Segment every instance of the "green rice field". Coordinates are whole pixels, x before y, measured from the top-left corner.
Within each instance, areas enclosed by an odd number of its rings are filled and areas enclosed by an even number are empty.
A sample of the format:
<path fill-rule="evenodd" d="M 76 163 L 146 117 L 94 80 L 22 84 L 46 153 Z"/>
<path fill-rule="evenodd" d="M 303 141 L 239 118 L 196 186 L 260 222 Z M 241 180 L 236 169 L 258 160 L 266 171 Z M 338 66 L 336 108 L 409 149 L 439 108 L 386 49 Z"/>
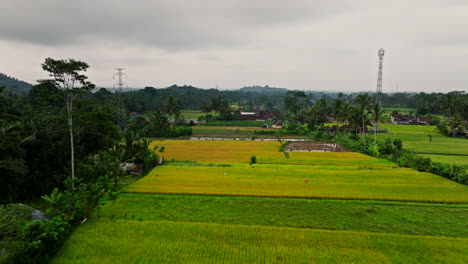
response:
<path fill-rule="evenodd" d="M 402 139 L 404 148 L 411 150 L 424 156 L 430 157 L 433 161 L 440 162 L 457 163 L 465 165 L 468 165 L 468 139 L 460 138 L 447 137 L 437 132 L 435 126 L 423 126 L 401 125 L 394 125 L 386 124 L 381 127 L 387 128 L 389 133 L 385 134 L 379 134 L 379 138 L 382 140 L 386 138 Z M 431 141 L 429 135 L 431 135 L 432 139 Z"/>
<path fill-rule="evenodd" d="M 287 155 L 279 151 L 279 142 L 245 141 L 207 141 L 161 140 L 152 142 L 150 148 L 165 146 L 165 151 L 156 153 L 166 158 L 168 164 L 154 168 L 149 174 L 125 186 L 115 201 L 103 198 L 91 217 L 74 231 L 50 263 L 57 263 L 464 263 L 468 256 L 468 187 L 435 175 L 397 166 L 390 162 L 351 152 L 293 152 Z M 257 157 L 256 164 L 250 164 L 252 154 Z"/>
<path fill-rule="evenodd" d="M 411 169 L 345 170 L 301 168 L 290 166 L 278 166 L 274 169 L 269 168 L 241 166 L 237 167 L 174 166 L 161 166 L 155 169 L 147 176 L 123 189 L 122 192 L 137 193 L 199 194 L 211 195 L 252 196 L 281 197 L 323 198 L 346 199 L 381 200 L 451 202 L 468 202 L 468 187 L 429 173 L 417 172 Z"/>
<path fill-rule="evenodd" d="M 468 249 L 468 239 L 458 238 L 394 235 L 359 232 L 348 232 L 257 226 L 229 225 L 154 221 L 120 220 L 111 221 L 95 219 L 84 224 L 74 232 L 54 259 L 52 264 L 61 263 L 464 263 Z"/>
<path fill-rule="evenodd" d="M 347 200 L 302 199 L 290 198 L 247 197 L 186 195 L 175 194 L 171 195 L 157 194 L 152 195 L 123 193 L 117 201 L 104 201 L 99 210 L 95 213 L 95 217 L 113 220 L 166 221 L 211 223 L 237 225 L 256 225 L 350 231 L 358 231 L 412 235 L 421 235 L 468 238 L 468 206 L 464 204 L 441 204 Z"/>

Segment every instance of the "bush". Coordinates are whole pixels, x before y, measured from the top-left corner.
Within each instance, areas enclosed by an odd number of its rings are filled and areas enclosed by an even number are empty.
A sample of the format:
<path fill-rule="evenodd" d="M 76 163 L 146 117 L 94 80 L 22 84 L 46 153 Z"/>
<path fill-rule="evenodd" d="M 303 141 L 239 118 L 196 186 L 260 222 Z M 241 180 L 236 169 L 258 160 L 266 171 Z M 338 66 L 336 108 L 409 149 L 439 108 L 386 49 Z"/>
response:
<path fill-rule="evenodd" d="M 171 130 L 168 134 L 169 134 L 168 136 L 176 137 L 183 136 L 188 136 L 192 135 L 193 131 L 191 127 L 185 126 L 178 126 L 174 128 L 176 129 Z"/>
<path fill-rule="evenodd" d="M 437 125 L 437 130 L 442 134 L 446 136 L 449 136 L 450 132 L 450 130 L 447 124 L 442 122 Z"/>
<path fill-rule="evenodd" d="M 255 164 L 256 162 L 256 156 L 254 155 L 252 156 L 251 156 L 250 160 L 250 164 Z"/>
<path fill-rule="evenodd" d="M 430 170 L 430 172 L 458 182 L 464 184 L 468 184 L 468 172 L 467 174 L 465 168 L 463 165 L 459 164 L 450 164 L 444 163 L 432 162 Z"/>

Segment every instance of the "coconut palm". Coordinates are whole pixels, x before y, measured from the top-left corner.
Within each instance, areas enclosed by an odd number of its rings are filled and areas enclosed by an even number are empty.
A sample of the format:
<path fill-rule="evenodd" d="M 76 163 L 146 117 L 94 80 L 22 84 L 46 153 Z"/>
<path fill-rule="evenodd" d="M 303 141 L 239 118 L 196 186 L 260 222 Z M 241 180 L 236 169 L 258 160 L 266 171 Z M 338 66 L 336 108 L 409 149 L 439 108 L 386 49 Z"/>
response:
<path fill-rule="evenodd" d="M 362 134 L 364 134 L 365 130 L 365 121 L 367 116 L 369 112 L 368 110 L 371 105 L 371 97 L 366 93 L 367 94 L 358 95 L 355 100 L 355 104 L 356 102 L 358 104 L 358 108 L 362 121 L 362 125 L 361 130 L 362 128 Z"/>
<path fill-rule="evenodd" d="M 371 113 L 373 117 L 373 123 L 378 125 L 374 126 L 374 131 L 375 141 L 377 141 L 377 131 L 380 127 L 380 120 L 384 112 L 379 103 L 376 103 L 372 105 Z"/>

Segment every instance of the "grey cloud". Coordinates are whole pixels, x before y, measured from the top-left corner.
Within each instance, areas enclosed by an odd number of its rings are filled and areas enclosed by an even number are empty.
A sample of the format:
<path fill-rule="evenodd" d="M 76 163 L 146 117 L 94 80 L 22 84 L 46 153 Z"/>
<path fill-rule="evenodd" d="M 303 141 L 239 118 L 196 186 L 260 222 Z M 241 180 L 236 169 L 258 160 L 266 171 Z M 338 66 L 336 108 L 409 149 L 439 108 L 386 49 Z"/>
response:
<path fill-rule="evenodd" d="M 41 0 L 30 1 L 24 0 L 15 0 L 3 5 L 0 20 L 0 38 L 54 46 L 68 44 L 93 39 L 97 41 L 104 39 L 123 42 L 138 42 L 156 46 L 166 49 L 186 49 L 217 45 L 237 45 L 248 40 L 255 35 L 256 30 L 263 28 L 294 21 L 315 19 L 334 14 L 348 6 L 342 1 L 336 0 L 324 2 L 304 0 L 274 1 L 268 0 L 230 0 L 226 1 L 214 0 L 191 1 L 181 0 L 145 1 L 85 0 L 81 1 Z"/>

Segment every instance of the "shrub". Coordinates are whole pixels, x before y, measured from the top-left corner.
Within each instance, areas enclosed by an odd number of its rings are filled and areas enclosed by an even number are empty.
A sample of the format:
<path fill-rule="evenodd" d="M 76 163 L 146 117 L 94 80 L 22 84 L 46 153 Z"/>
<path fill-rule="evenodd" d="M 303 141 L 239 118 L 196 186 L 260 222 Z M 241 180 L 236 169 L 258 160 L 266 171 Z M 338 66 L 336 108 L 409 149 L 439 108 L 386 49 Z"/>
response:
<path fill-rule="evenodd" d="M 175 137 L 183 136 L 187 136 L 192 135 L 193 131 L 191 127 L 185 126 L 178 126 L 170 132 L 169 135 Z"/>
<path fill-rule="evenodd" d="M 254 154 L 252 157 L 251 155 L 250 161 L 251 159 L 250 164 L 255 164 L 256 162 L 256 157 Z"/>

